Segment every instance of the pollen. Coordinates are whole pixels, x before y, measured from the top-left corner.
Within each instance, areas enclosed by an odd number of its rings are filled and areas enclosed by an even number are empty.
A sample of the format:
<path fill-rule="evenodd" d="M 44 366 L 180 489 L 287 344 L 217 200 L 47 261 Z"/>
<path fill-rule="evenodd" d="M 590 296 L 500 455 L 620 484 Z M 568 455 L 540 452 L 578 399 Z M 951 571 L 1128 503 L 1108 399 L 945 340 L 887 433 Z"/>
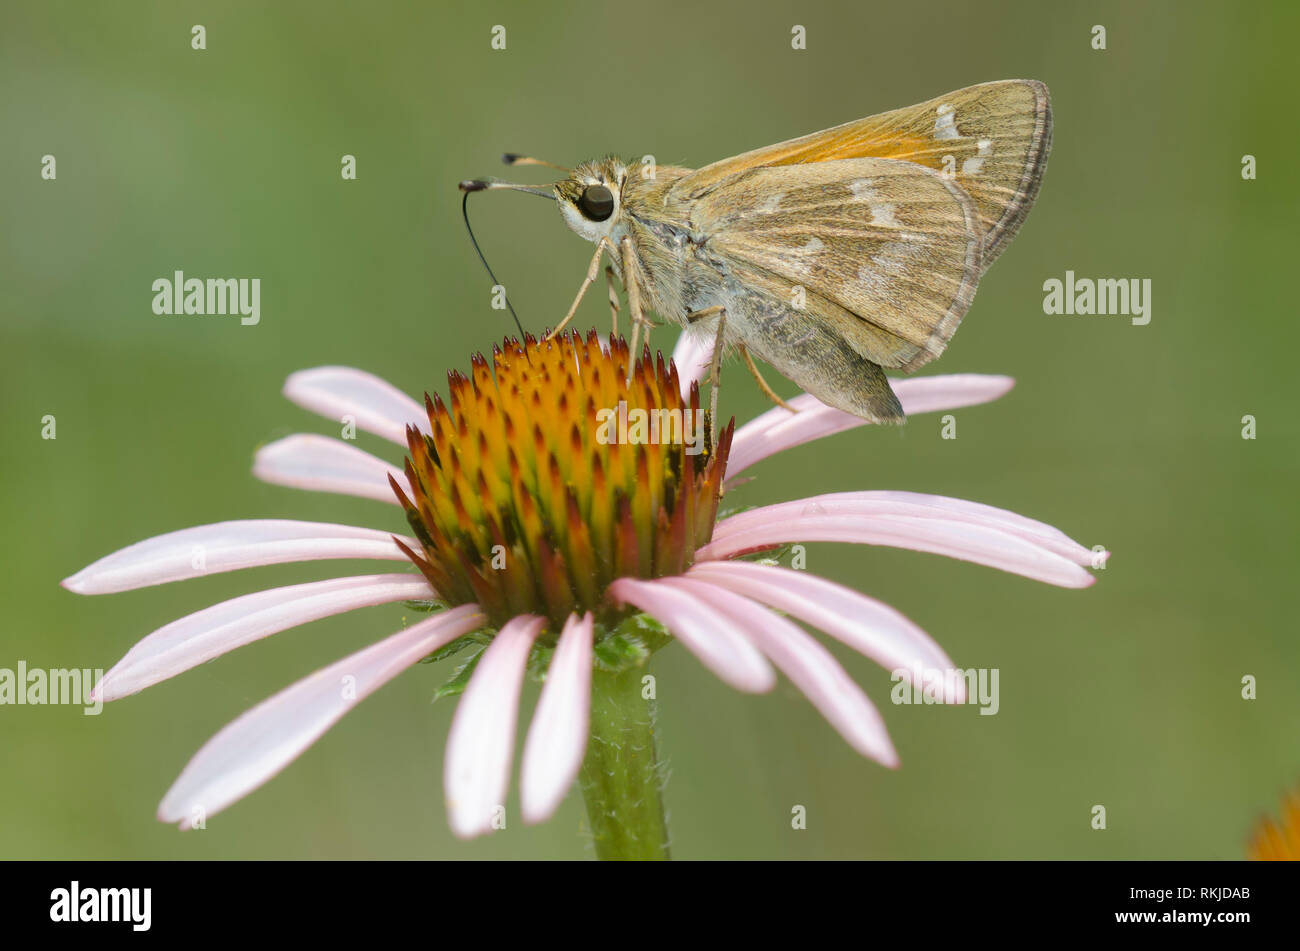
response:
<path fill-rule="evenodd" d="M 584 339 L 575 332 L 547 340 L 507 338 L 490 356 L 472 356 L 469 375 L 451 371 L 447 401 L 425 394 L 428 428 L 407 427 L 409 492 L 390 479 L 421 550 L 401 546 L 447 605 L 478 603 L 496 627 L 522 612 L 546 616 L 557 631 L 571 612 L 592 611 L 598 621 L 613 625 L 631 610 L 618 608 L 603 593 L 619 577 L 652 578 L 682 573 L 712 534 L 735 420 L 717 435 L 700 404 L 698 383 L 683 398 L 676 367 L 645 347 L 628 377 L 629 347 L 620 337 L 606 342 L 593 331 Z M 638 410 L 668 418 L 704 421 L 705 437 L 693 447 L 680 430 L 665 426 L 654 439 L 611 438 L 610 414 L 636 414 Z"/>

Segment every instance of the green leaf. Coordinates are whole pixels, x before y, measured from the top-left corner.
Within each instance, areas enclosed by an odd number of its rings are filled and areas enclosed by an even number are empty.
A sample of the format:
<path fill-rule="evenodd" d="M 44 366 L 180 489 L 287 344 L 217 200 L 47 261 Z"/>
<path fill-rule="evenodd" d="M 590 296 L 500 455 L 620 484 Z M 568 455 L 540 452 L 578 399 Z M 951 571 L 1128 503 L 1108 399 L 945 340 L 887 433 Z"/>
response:
<path fill-rule="evenodd" d="M 479 660 L 486 649 L 486 644 L 479 644 L 471 656 L 458 667 L 452 677 L 445 683 L 434 691 L 431 702 L 463 693 L 466 688 Z"/>
<path fill-rule="evenodd" d="M 555 651 L 555 646 L 535 643 L 531 649 L 527 665 L 528 675 L 536 682 L 541 683 L 545 681 L 546 675 Z"/>
<path fill-rule="evenodd" d="M 487 631 L 477 631 L 458 638 L 422 659 L 419 663 L 426 664 L 434 663 L 455 655 L 473 644 L 485 645 L 491 641 L 492 635 Z"/>

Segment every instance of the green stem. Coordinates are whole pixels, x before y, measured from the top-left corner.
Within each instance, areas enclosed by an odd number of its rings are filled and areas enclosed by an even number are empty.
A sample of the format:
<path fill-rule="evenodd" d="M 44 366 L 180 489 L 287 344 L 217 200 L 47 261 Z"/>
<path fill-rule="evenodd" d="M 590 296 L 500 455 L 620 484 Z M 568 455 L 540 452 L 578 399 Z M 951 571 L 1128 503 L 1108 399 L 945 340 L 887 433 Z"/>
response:
<path fill-rule="evenodd" d="M 616 674 L 593 669 L 591 697 L 590 739 L 579 778 L 598 859 L 605 860 L 664 860 L 669 858 L 668 832 L 662 797 L 663 784 L 654 735 L 655 701 L 642 699 L 643 666 Z"/>

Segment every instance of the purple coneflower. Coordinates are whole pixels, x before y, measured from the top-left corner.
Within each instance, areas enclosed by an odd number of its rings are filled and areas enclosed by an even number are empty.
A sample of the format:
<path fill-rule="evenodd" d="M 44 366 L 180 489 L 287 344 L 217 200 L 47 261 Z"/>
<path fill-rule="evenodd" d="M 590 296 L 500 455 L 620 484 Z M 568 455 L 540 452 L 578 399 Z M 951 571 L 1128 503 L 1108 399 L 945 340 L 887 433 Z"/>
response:
<path fill-rule="evenodd" d="M 879 544 L 944 554 L 1065 587 L 1092 585 L 1094 553 L 1048 525 L 984 504 L 909 492 L 865 491 L 820 495 L 715 518 L 726 481 L 768 455 L 865 422 L 802 396 L 793 401 L 797 414 L 776 407 L 733 432 L 734 421 L 692 448 L 685 438 L 618 442 L 598 437 L 600 412 L 620 406 L 694 419 L 707 352 L 685 336 L 669 364 L 645 351 L 628 378 L 628 346 L 593 334 L 538 342 L 529 337 L 473 359 L 470 376 L 451 372 L 449 402 L 426 396 L 424 407 L 370 373 L 328 366 L 294 373 L 284 387 L 289 400 L 395 442 L 408 453 L 402 470 L 343 441 L 316 435 L 292 435 L 259 450 L 253 472 L 270 483 L 383 500 L 401 506 L 411 535 L 333 524 L 286 520 L 227 521 L 154 537 L 107 556 L 62 582 L 77 594 L 109 593 L 246 567 L 324 559 L 375 559 L 414 564 L 419 571 L 340 578 L 267 590 L 226 601 L 162 627 L 136 644 L 95 689 L 104 701 L 129 695 L 250 642 L 319 618 L 383 603 L 419 602 L 430 616 L 301 680 L 235 719 L 195 754 L 159 806 L 159 819 L 189 826 L 243 797 L 279 772 L 363 698 L 418 661 L 457 654 L 469 658 L 449 693 L 463 690 L 447 742 L 444 781 L 450 824 L 457 836 L 473 837 L 499 825 L 509 777 L 522 681 L 530 674 L 545 681 L 525 742 L 520 779 L 524 821 L 546 820 L 578 777 L 599 857 L 665 857 L 667 848 L 651 706 L 641 696 L 645 660 L 656 650 L 677 639 L 724 682 L 747 693 L 770 690 L 780 669 L 855 750 L 891 768 L 899 761 L 878 711 L 827 650 L 791 619 L 816 627 L 893 671 L 951 671 L 952 661 L 924 631 L 882 602 L 809 573 L 747 558 L 794 542 L 827 541 Z M 896 391 L 908 415 L 990 402 L 1013 386 L 1006 376 L 957 375 L 895 381 Z M 965 700 L 961 678 L 947 678 L 938 689 L 949 703 Z"/>

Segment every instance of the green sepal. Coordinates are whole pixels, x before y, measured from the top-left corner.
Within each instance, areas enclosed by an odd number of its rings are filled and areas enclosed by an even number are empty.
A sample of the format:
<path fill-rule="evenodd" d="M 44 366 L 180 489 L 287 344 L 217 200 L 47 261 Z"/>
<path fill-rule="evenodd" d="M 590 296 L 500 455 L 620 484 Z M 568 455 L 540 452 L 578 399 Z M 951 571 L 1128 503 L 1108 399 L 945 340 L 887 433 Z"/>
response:
<path fill-rule="evenodd" d="M 619 673 L 644 665 L 650 656 L 672 640 L 671 635 L 660 622 L 648 614 L 639 613 L 626 618 L 612 631 L 597 640 L 594 649 L 595 660 L 598 668 L 611 673 Z"/>
<path fill-rule="evenodd" d="M 614 633 L 598 643 L 594 646 L 594 655 L 597 666 L 601 669 L 611 673 L 620 673 L 641 666 L 649 657 L 651 652 L 642 640 L 635 635 Z"/>
<path fill-rule="evenodd" d="M 613 633 L 619 635 L 633 636 L 641 640 L 652 653 L 660 649 L 672 640 L 672 636 L 664 625 L 651 615 L 643 613 L 637 613 L 623 620 L 615 629 Z"/>

